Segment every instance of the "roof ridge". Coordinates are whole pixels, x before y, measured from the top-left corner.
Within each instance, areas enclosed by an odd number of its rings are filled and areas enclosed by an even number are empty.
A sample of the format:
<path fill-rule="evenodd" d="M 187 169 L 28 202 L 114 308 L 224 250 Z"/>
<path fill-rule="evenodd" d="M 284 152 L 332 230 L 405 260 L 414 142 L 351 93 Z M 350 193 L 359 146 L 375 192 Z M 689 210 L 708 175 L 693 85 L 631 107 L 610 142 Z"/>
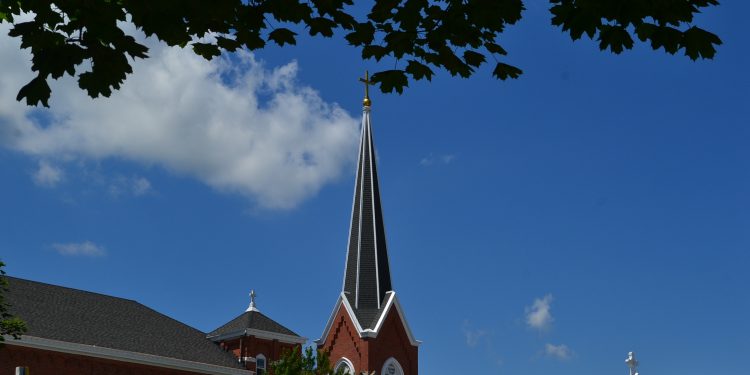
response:
<path fill-rule="evenodd" d="M 56 288 L 60 288 L 82 293 L 108 298 L 120 300 L 137 304 L 169 319 L 192 329 L 197 332 L 205 335 L 205 332 L 193 326 L 170 316 L 134 299 L 115 296 L 102 293 L 96 292 L 70 287 L 32 280 L 9 276 L 5 275 L 9 279 L 13 279 L 31 283 L 39 284 Z"/>
<path fill-rule="evenodd" d="M 221 332 L 230 330 L 236 332 L 248 329 L 261 329 L 251 327 L 254 320 L 252 314 L 258 315 L 272 324 L 276 326 L 274 330 L 268 330 L 268 332 L 274 332 L 278 331 L 278 328 L 289 332 L 278 332 L 276 333 L 290 334 L 298 337 L 302 337 L 299 334 L 287 327 L 270 317 L 259 311 L 245 311 L 205 335 L 209 336 L 213 336 L 227 333 L 229 332 Z M 241 326 L 238 326 L 237 321 L 243 319 Z M 263 324 L 263 323 L 256 321 L 258 323 Z"/>
<path fill-rule="evenodd" d="M 6 275 L 2 277 L 4 277 L 8 279 L 12 279 L 32 283 L 39 284 L 52 287 L 61 288 L 83 293 L 122 300 L 137 303 L 146 306 L 134 299 L 122 297 L 106 294 L 99 292 L 95 292 L 87 290 L 66 286 L 33 280 L 12 276 Z"/>

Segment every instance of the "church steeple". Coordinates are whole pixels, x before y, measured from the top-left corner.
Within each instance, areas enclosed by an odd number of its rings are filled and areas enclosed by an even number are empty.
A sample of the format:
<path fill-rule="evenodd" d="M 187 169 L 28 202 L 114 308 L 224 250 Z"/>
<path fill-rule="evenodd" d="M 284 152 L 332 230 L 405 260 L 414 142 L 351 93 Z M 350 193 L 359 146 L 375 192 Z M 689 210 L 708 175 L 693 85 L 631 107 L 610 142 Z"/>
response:
<path fill-rule="evenodd" d="M 420 343 L 412 334 L 397 296 L 392 287 L 377 169 L 377 162 L 370 119 L 372 105 L 366 85 L 363 103 L 362 125 L 349 236 L 342 291 L 320 339 L 316 341 L 318 349 L 329 353 L 335 371 L 341 370 L 349 374 L 372 373 L 395 375 L 418 375 L 418 347 Z M 361 81 L 367 85 L 372 84 L 367 74 Z"/>
<path fill-rule="evenodd" d="M 366 73 L 365 79 L 360 79 L 366 86 L 366 90 L 363 109 L 362 126 L 353 205 L 344 280 L 343 291 L 352 307 L 357 311 L 378 310 L 385 300 L 385 293 L 392 290 L 388 256 L 381 204 L 373 137 L 370 121 L 371 103 L 367 86 L 371 83 Z"/>

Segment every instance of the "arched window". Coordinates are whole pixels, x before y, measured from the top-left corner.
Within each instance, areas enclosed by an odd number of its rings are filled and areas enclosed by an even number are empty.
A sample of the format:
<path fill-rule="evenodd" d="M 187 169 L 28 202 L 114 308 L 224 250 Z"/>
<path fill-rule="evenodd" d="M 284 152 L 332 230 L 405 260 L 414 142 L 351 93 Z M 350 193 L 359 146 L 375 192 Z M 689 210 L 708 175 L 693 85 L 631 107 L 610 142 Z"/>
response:
<path fill-rule="evenodd" d="M 392 357 L 385 361 L 381 373 L 383 375 L 403 375 L 403 369 L 395 358 Z"/>
<path fill-rule="evenodd" d="M 344 357 L 337 361 L 336 365 L 334 367 L 334 372 L 338 372 L 339 370 L 343 370 L 343 374 L 347 374 L 354 375 L 354 367 L 351 361 Z"/>
<path fill-rule="evenodd" d="M 266 369 L 266 365 L 267 365 L 266 361 L 266 357 L 262 354 L 258 354 L 257 356 L 256 354 L 256 374 L 259 375 L 265 375 L 267 374 Z"/>

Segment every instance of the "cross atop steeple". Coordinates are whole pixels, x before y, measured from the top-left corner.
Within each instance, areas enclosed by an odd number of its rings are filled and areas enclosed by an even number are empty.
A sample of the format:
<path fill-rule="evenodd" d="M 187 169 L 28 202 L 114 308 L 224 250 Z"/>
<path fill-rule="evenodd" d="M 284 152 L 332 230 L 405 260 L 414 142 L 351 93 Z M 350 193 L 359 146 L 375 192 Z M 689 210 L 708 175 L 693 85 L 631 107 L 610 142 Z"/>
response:
<path fill-rule="evenodd" d="M 363 105 L 369 107 L 371 106 L 371 101 L 369 97 L 369 86 L 373 83 L 369 78 L 369 74 L 367 70 L 366 70 L 364 78 L 359 78 L 359 81 L 365 84 L 365 97 L 363 101 Z"/>

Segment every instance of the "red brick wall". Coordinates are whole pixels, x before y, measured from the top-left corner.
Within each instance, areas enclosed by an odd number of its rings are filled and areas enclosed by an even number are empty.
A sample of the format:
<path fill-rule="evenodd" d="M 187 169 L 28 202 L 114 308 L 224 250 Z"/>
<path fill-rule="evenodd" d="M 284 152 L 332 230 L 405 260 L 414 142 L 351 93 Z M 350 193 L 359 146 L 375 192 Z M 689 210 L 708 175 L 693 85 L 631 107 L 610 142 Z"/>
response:
<path fill-rule="evenodd" d="M 271 363 L 279 359 L 284 350 L 293 350 L 296 346 L 301 351 L 301 345 L 295 344 L 282 343 L 277 340 L 271 340 L 263 339 L 252 336 L 248 336 L 221 343 L 225 349 L 232 352 L 237 358 L 250 357 L 255 357 L 259 354 L 263 354 L 266 358 L 266 368 L 269 374 L 272 374 L 271 367 Z M 247 362 L 247 369 L 253 371 L 257 370 L 254 362 Z"/>
<path fill-rule="evenodd" d="M 391 308 L 376 338 L 360 338 L 351 319 L 343 306 L 335 316 L 331 329 L 319 349 L 329 351 L 332 366 L 342 357 L 346 357 L 354 364 L 356 373 L 363 371 L 375 371 L 379 375 L 386 360 L 393 357 L 398 361 L 404 371 L 404 375 L 418 375 L 418 348 L 411 345 L 405 328 L 402 324 L 395 307 Z"/>
<path fill-rule="evenodd" d="M 343 357 L 348 358 L 354 365 L 356 373 L 367 370 L 368 356 L 367 342 L 361 339 L 352 320 L 346 312 L 347 311 L 342 305 L 335 317 L 331 328 L 323 343 L 317 349 L 329 352 L 331 364 L 335 365 L 337 361 Z"/>
<path fill-rule="evenodd" d="M 32 375 L 153 375 L 198 375 L 198 373 L 189 372 L 116 361 L 84 356 L 9 345 L 0 346 L 0 375 L 14 375 L 16 366 L 28 366 Z"/>
<path fill-rule="evenodd" d="M 392 307 L 389 312 L 376 338 L 370 339 L 369 346 L 369 367 L 370 371 L 375 371 L 380 374 L 385 361 L 393 356 L 399 363 L 404 371 L 404 375 L 418 375 L 418 347 L 411 345 L 409 338 L 398 314 L 395 307 Z"/>

